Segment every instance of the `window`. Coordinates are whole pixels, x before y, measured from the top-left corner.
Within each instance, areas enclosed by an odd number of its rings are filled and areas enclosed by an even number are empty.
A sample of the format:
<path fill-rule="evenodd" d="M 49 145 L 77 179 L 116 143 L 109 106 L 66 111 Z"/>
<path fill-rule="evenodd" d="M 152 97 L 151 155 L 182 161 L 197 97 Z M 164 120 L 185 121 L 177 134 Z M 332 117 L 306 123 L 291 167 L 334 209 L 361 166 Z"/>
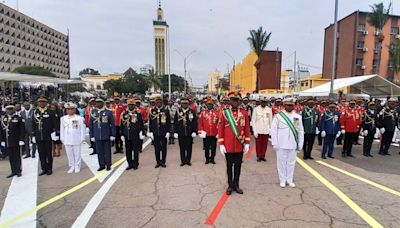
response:
<path fill-rule="evenodd" d="M 389 34 L 394 35 L 398 35 L 399 33 L 399 28 L 397 27 L 391 27 L 391 33 Z"/>
<path fill-rule="evenodd" d="M 374 59 L 373 62 L 373 68 L 377 68 L 379 61 L 376 59 Z"/>
<path fill-rule="evenodd" d="M 356 65 L 358 66 L 362 66 L 363 64 L 363 59 L 356 59 Z"/>
<path fill-rule="evenodd" d="M 357 49 L 363 49 L 364 47 L 364 41 L 357 41 Z"/>
<path fill-rule="evenodd" d="M 364 32 L 365 30 L 365 24 L 359 24 L 358 27 L 358 31 L 360 32 Z"/>

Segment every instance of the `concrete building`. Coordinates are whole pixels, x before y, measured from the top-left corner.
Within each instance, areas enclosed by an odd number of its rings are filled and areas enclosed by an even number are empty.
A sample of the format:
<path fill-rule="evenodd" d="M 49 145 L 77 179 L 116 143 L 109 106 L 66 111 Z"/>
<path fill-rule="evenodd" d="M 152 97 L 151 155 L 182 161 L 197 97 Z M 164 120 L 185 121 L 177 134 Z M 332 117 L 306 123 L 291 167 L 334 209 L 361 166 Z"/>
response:
<path fill-rule="evenodd" d="M 69 45 L 69 40 L 68 36 L 49 27 L 9 7 L 4 4 L 0 3 L 0 71 L 7 72 L 12 72 L 15 68 L 23 66 L 39 66 L 44 68 L 55 74 L 58 78 L 70 78 L 70 72 Z"/>
<path fill-rule="evenodd" d="M 223 77 L 223 73 L 221 71 L 217 70 L 210 72 L 209 76 L 208 77 L 208 93 L 212 94 L 216 94 L 218 91 L 219 84 L 219 80 Z"/>
<path fill-rule="evenodd" d="M 319 86 L 326 83 L 330 82 L 330 79 L 326 79 L 322 78 L 322 74 L 316 74 L 318 75 L 313 75 L 308 78 L 303 79 L 299 81 L 299 90 L 297 91 L 302 91 L 315 87 Z"/>
<path fill-rule="evenodd" d="M 157 75 L 161 76 L 166 74 L 167 73 L 166 68 L 167 70 L 167 48 L 168 36 L 167 38 L 168 27 L 169 27 L 167 23 L 164 19 L 164 15 L 163 11 L 161 7 L 161 3 L 159 0 L 159 6 L 157 10 L 157 19 L 153 21 L 154 32 L 155 48 L 155 70 Z"/>
<path fill-rule="evenodd" d="M 396 83 L 400 83 L 400 74 L 394 75 L 389 64 L 389 47 L 391 43 L 400 39 L 399 31 L 400 21 L 400 16 L 390 16 L 382 31 L 376 31 L 374 27 L 367 22 L 368 12 L 356 11 L 340 20 L 338 23 L 338 34 L 336 55 L 336 71 L 335 78 L 340 78 L 352 76 L 356 76 L 374 74 L 378 74 L 385 78 L 392 79 Z M 326 79 L 330 79 L 332 74 L 332 59 L 333 37 L 333 25 L 329 25 L 325 30 L 324 50 L 323 61 L 323 69 L 322 76 Z M 379 58 L 379 44 L 378 39 L 380 35 L 384 35 L 384 39 L 381 47 L 381 51 L 379 68 L 377 70 Z"/>
<path fill-rule="evenodd" d="M 259 85 L 259 90 L 280 90 L 281 85 L 281 68 L 282 52 L 277 50 L 278 51 L 264 51 L 261 56 L 260 60 L 262 64 L 258 71 Z M 231 70 L 230 87 L 231 90 L 240 90 L 244 93 L 252 93 L 256 90 L 257 78 L 257 70 L 254 64 L 256 63 L 257 59 L 257 55 L 253 52 L 251 52 L 243 59 L 241 63 L 238 64 Z"/>
<path fill-rule="evenodd" d="M 104 83 L 109 80 L 118 80 L 122 78 L 123 76 L 122 74 L 118 74 L 100 75 L 91 75 L 85 74 L 81 76 L 81 80 L 85 82 L 85 88 L 90 91 L 91 90 L 100 91 L 104 91 Z"/>

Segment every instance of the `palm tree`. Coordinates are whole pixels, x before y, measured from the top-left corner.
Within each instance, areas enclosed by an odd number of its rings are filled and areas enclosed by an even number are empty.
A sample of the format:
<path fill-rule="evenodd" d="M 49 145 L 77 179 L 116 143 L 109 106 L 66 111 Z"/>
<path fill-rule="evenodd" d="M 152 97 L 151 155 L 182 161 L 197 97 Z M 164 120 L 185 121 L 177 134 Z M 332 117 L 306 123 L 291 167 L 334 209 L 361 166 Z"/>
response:
<path fill-rule="evenodd" d="M 271 32 L 267 34 L 267 32 L 263 30 L 262 26 L 261 26 L 256 30 L 250 30 L 250 37 L 247 38 L 250 44 L 251 49 L 255 52 L 257 56 L 257 60 L 255 64 L 256 70 L 257 68 L 256 85 L 256 92 L 260 91 L 259 90 L 259 73 L 258 75 L 259 69 L 260 69 L 262 64 L 261 60 L 261 56 L 267 45 L 269 41 L 270 37 L 272 33 Z"/>
<path fill-rule="evenodd" d="M 149 83 L 151 84 L 152 88 L 152 92 L 154 92 L 160 89 L 161 83 L 160 78 L 161 77 L 157 75 L 153 68 L 149 70 L 148 77 Z"/>
<path fill-rule="evenodd" d="M 389 47 L 389 62 L 390 72 L 391 74 L 389 78 L 388 79 L 393 82 L 393 80 L 396 84 L 400 83 L 398 81 L 394 81 L 394 74 L 400 72 L 400 42 L 398 41 L 396 41 L 392 43 L 391 44 Z"/>
<path fill-rule="evenodd" d="M 382 30 L 389 18 L 389 16 L 391 8 L 391 3 L 386 10 L 384 5 L 381 1 L 381 3 L 371 5 L 372 12 L 368 15 L 367 19 L 368 23 L 374 27 L 376 31 L 377 35 L 377 40 L 379 44 L 379 47 L 377 51 L 377 62 L 376 69 L 378 70 L 375 72 L 379 74 L 382 49 L 382 45 L 383 41 L 385 38 L 382 32 Z"/>

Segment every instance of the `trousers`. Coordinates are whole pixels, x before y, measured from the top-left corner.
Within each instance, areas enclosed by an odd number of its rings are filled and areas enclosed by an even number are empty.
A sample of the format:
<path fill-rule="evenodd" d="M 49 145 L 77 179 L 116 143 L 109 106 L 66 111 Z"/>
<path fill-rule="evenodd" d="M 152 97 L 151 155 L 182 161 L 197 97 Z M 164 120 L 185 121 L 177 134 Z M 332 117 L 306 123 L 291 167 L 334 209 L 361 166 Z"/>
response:
<path fill-rule="evenodd" d="M 239 182 L 243 157 L 243 153 L 231 153 L 227 152 L 225 155 L 226 159 L 227 170 L 228 184 L 230 188 L 234 188 L 239 187 Z"/>
<path fill-rule="evenodd" d="M 53 162 L 52 149 L 52 141 L 50 140 L 47 140 L 43 141 L 38 141 L 37 144 L 38 149 L 39 157 L 41 164 L 42 171 L 52 171 Z"/>
<path fill-rule="evenodd" d="M 111 157 L 111 141 L 109 140 L 96 140 L 96 151 L 98 156 L 98 160 L 100 168 L 105 168 L 105 166 L 111 167 L 111 162 L 112 164 Z"/>
<path fill-rule="evenodd" d="M 164 137 L 166 136 L 155 136 L 153 142 L 155 149 L 155 156 L 157 164 L 164 164 L 166 163 L 167 151 L 167 139 Z"/>
<path fill-rule="evenodd" d="M 304 144 L 303 146 L 304 158 L 310 158 L 314 143 L 316 134 L 310 134 L 306 133 L 304 136 Z"/>
<path fill-rule="evenodd" d="M 179 137 L 179 141 L 180 153 L 181 163 L 186 164 L 191 162 L 192 153 L 192 149 L 193 139 L 189 134 L 189 136 Z"/>
<path fill-rule="evenodd" d="M 327 153 L 329 156 L 333 156 L 334 148 L 334 143 L 336 135 L 332 134 L 327 134 L 324 139 L 324 143 L 323 145 L 322 156 L 325 158 Z"/>
<path fill-rule="evenodd" d="M 208 136 L 204 139 L 203 140 L 205 155 L 205 157 L 207 161 L 213 161 L 215 157 L 216 153 L 217 139 L 215 136 Z"/>
<path fill-rule="evenodd" d="M 139 165 L 139 155 L 141 143 L 140 140 L 127 140 L 125 143 L 126 154 L 127 162 L 129 167 L 137 168 Z"/>
<path fill-rule="evenodd" d="M 296 157 L 297 153 L 296 150 L 292 149 L 278 149 L 277 154 L 277 167 L 280 183 L 293 183 L 293 178 L 296 161 Z"/>
<path fill-rule="evenodd" d="M 268 146 L 269 136 L 268 134 L 259 134 L 257 138 L 256 139 L 256 152 L 257 158 L 264 159 L 267 151 Z"/>
<path fill-rule="evenodd" d="M 20 147 L 8 147 L 10 148 L 6 148 L 7 153 L 9 156 L 9 160 L 12 174 L 17 174 L 21 173 L 21 156 Z"/>
<path fill-rule="evenodd" d="M 65 148 L 68 160 L 69 167 L 72 168 L 80 170 L 81 166 L 81 145 L 65 145 Z"/>

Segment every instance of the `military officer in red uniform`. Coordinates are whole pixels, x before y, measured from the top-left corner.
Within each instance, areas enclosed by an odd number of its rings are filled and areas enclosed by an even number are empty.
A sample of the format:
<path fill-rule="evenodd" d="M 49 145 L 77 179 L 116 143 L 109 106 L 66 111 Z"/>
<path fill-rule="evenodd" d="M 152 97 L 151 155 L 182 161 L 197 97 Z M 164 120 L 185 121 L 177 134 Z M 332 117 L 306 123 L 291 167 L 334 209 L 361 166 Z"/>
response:
<path fill-rule="evenodd" d="M 91 112 L 95 109 L 96 109 L 96 105 L 95 98 L 90 98 L 88 102 L 88 106 L 85 109 L 84 117 L 85 121 L 85 124 L 87 128 L 89 127 L 90 119 Z M 92 153 L 90 153 L 90 155 L 94 155 L 97 154 L 96 149 L 96 145 L 95 143 L 91 141 L 91 146 L 89 147 L 93 149 Z"/>
<path fill-rule="evenodd" d="M 355 100 L 350 100 L 348 109 L 341 113 L 340 122 L 341 128 L 341 132 L 344 136 L 344 142 L 342 154 L 343 157 L 354 157 L 352 154 L 352 146 L 357 139 L 358 137 L 358 133 L 362 120 L 362 116 L 358 110 L 356 108 L 356 104 Z"/>
<path fill-rule="evenodd" d="M 123 143 L 121 139 L 121 115 L 124 111 L 125 113 L 126 108 L 120 101 L 120 97 L 118 93 L 116 91 L 112 97 L 115 103 L 111 104 L 111 110 L 113 114 L 115 122 L 116 131 L 116 135 L 115 144 L 116 150 L 114 153 L 114 154 L 119 153 L 123 153 Z"/>
<path fill-rule="evenodd" d="M 282 104 L 282 99 L 279 98 L 275 100 L 275 103 L 273 107 L 272 106 L 272 111 L 273 115 L 275 115 L 284 109 L 284 106 Z"/>
<path fill-rule="evenodd" d="M 231 92 L 227 95 L 230 97 L 230 108 L 225 108 L 220 115 L 218 127 L 218 140 L 220 147 L 220 151 L 226 158 L 227 169 L 228 185 L 229 185 L 225 194 L 230 195 L 234 191 L 240 194 L 243 194 L 243 190 L 239 188 L 239 181 L 243 156 L 245 154 L 249 151 L 250 137 L 250 124 L 247 112 L 238 108 L 241 97 L 240 93 L 236 92 Z"/>
<path fill-rule="evenodd" d="M 205 102 L 207 107 L 207 108 L 201 112 L 199 117 L 198 124 L 198 133 L 199 137 L 204 139 L 203 141 L 206 161 L 205 164 L 210 164 L 208 163 L 216 164 L 215 159 L 217 140 L 218 128 L 217 128 L 220 112 L 214 108 L 214 101 L 211 97 Z"/>

